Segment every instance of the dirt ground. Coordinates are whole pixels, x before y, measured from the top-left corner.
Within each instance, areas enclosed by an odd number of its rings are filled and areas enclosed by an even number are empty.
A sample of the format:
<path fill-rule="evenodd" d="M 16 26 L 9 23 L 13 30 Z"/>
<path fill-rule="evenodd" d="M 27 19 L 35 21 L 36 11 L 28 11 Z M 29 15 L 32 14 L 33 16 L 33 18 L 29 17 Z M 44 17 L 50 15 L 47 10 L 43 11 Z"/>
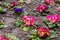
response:
<path fill-rule="evenodd" d="M 0 29 L 0 35 L 2 35 L 6 33 L 9 33 L 14 35 L 20 39 L 21 40 L 28 40 L 28 39 L 27 35 L 32 31 L 25 32 L 18 27 L 17 27 L 14 25 L 12 24 L 16 22 L 17 16 L 12 14 L 10 10 L 7 8 L 5 9 L 7 9 L 7 13 L 5 14 L 0 14 L 0 20 L 3 21 L 4 21 L 5 25 L 6 26 L 8 26 L 2 29 Z M 22 4 L 22 6 L 24 9 L 24 10 L 28 12 L 28 15 L 32 15 L 33 16 L 38 20 L 40 20 L 40 26 L 42 26 L 46 27 L 46 26 L 42 21 L 42 19 L 46 16 L 41 16 L 41 14 L 37 12 L 32 11 L 35 9 L 33 8 L 36 8 L 38 4 L 39 4 L 37 0 L 32 0 L 32 1 L 29 5 L 25 4 Z M 54 29 L 57 33 L 57 37 L 54 39 L 52 40 L 60 40 L 60 28 L 56 28 Z M 56 9 L 58 6 L 59 8 L 59 4 L 56 4 L 56 6 L 52 7 L 54 9 L 55 13 L 58 13 L 59 14 Z M 7 1 L 2 1 L 2 3 L 5 2 L 17 1 L 19 0 L 5 0 Z M 5 8 L 5 7 L 4 6 L 4 8 Z"/>

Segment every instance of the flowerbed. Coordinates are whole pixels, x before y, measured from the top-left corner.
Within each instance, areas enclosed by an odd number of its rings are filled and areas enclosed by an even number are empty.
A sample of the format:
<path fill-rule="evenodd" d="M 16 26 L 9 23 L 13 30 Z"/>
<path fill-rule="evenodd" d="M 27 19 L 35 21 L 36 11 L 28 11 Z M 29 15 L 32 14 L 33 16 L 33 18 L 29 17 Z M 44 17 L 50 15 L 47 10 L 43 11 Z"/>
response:
<path fill-rule="evenodd" d="M 14 22 L 15 24 L 14 26 L 18 27 L 19 28 L 22 29 L 24 31 L 28 32 L 28 31 L 32 31 L 31 34 L 27 36 L 29 40 L 53 40 L 54 38 L 56 38 L 57 35 L 56 35 L 56 33 L 53 28 L 55 28 L 55 27 L 60 27 L 60 15 L 58 13 L 55 13 L 55 11 L 51 8 L 54 7 L 55 5 L 60 3 L 59 0 L 39 0 L 39 3 L 35 9 L 35 10 L 32 8 L 33 10 L 30 9 L 30 5 L 29 8 L 32 13 L 34 11 L 34 14 L 36 12 L 37 15 L 37 11 L 39 13 L 37 16 L 32 14 L 30 15 L 29 11 L 26 11 L 24 8 L 25 6 L 21 6 L 24 3 L 26 4 L 26 7 L 28 5 L 31 4 L 31 1 L 30 0 L 24 1 L 23 0 L 19 0 L 19 2 L 18 3 L 16 1 L 13 1 L 13 2 L 7 2 L 7 3 L 2 4 L 4 5 L 4 7 L 6 7 L 7 9 L 4 8 L 2 6 L 0 7 L 0 14 L 4 16 L 4 14 L 1 13 L 7 13 L 7 11 L 9 11 L 9 14 L 11 12 L 11 14 L 10 15 L 8 15 L 7 16 L 5 15 L 5 17 L 8 17 L 12 15 L 14 16 L 15 15 L 16 16 L 17 15 L 17 17 L 16 17 L 16 22 Z M 9 34 L 6 34 L 6 36 L 4 35 L 4 36 L 0 36 L 1 38 L 0 40 L 20 40 L 14 36 L 12 35 L 11 37 Z M 3 28 L 5 25 L 4 23 L 6 20 L 4 18 L 2 18 L 4 22 L 0 22 L 0 28 Z M 57 11 L 60 12 L 60 7 L 57 8 Z M 44 24 L 40 23 L 41 20 L 43 23 L 45 23 L 45 25 Z M 47 27 L 43 27 L 43 25 L 45 26 L 46 25 Z M 41 13 L 41 15 L 39 15 Z M 19 35 L 19 34 L 16 34 Z M 36 18 L 36 17 L 38 17 Z M 37 19 L 38 18 L 38 20 Z M 40 18 L 42 18 L 40 19 Z M 45 18 L 43 19 L 43 18 Z M 1 4 L 1 3 L 0 3 Z M 9 9 L 9 10 L 8 10 Z M 13 15 L 14 14 L 14 15 Z M 36 16 L 36 17 L 35 16 Z M 11 17 L 10 17 L 11 18 Z M 5 21 L 4 20 L 5 20 Z M 12 23 L 11 23 L 12 24 Z M 41 25 L 42 25 L 42 26 Z M 40 27 L 41 26 L 41 27 Z M 9 30 L 9 29 L 8 29 Z"/>

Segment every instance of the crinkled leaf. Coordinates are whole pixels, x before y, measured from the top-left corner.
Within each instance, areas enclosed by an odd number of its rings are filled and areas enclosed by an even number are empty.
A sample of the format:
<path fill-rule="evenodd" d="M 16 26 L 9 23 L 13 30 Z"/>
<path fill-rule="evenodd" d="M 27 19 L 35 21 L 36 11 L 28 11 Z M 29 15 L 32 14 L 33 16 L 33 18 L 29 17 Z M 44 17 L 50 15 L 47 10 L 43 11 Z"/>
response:
<path fill-rule="evenodd" d="M 1 8 L 0 6 L 0 12 L 4 11 L 3 10 L 2 6 Z"/>
<path fill-rule="evenodd" d="M 43 12 L 42 11 L 41 15 L 46 16 L 47 14 Z"/>
<path fill-rule="evenodd" d="M 47 37 L 46 40 L 51 40 L 51 38 L 49 37 Z"/>
<path fill-rule="evenodd" d="M 56 27 L 56 24 L 48 24 L 48 27 L 51 28 Z"/>
<path fill-rule="evenodd" d="M 37 39 L 37 40 L 41 40 L 38 36 Z"/>
<path fill-rule="evenodd" d="M 26 2 L 25 0 L 26 4 L 30 4 L 31 2 L 31 0 L 27 0 Z"/>
<path fill-rule="evenodd" d="M 48 21 L 47 20 L 43 20 L 46 25 L 50 28 L 52 28 L 56 26 L 56 24 L 52 24 Z"/>
<path fill-rule="evenodd" d="M 11 3 L 6 2 L 5 1 L 4 6 L 9 7 L 9 4 Z"/>
<path fill-rule="evenodd" d="M 60 4 L 60 0 L 54 0 L 55 3 Z"/>
<path fill-rule="evenodd" d="M 32 30 L 32 34 L 31 32 L 32 35 L 37 35 L 37 31 L 36 30 Z"/>
<path fill-rule="evenodd" d="M 24 27 L 24 25 L 22 25 L 21 24 L 20 29 L 23 29 Z"/>
<path fill-rule="evenodd" d="M 39 20 L 37 20 L 35 24 L 38 25 L 39 25 Z"/>
<path fill-rule="evenodd" d="M 22 0 L 17 1 L 20 3 L 21 3 L 25 2 Z"/>
<path fill-rule="evenodd" d="M 23 21 L 22 23 L 19 18 L 16 23 L 16 27 L 17 26 L 23 25 Z"/>
<path fill-rule="evenodd" d="M 46 12 L 54 12 L 51 6 L 50 5 L 47 10 L 44 11 Z"/>
<path fill-rule="evenodd" d="M 56 36 L 56 32 L 52 30 L 50 30 L 50 35 L 51 33 L 50 38 L 55 38 Z"/>
<path fill-rule="evenodd" d="M 37 37 L 34 35 L 28 35 L 28 37 L 32 39 Z"/>
<path fill-rule="evenodd" d="M 20 40 L 13 35 L 7 34 L 5 36 L 8 38 L 12 38 L 12 40 Z"/>
<path fill-rule="evenodd" d="M 48 25 L 49 28 L 53 28 L 53 25 L 49 24 Z"/>
<path fill-rule="evenodd" d="M 27 15 L 29 13 L 25 11 L 26 12 L 24 12 L 20 15 Z"/>
<path fill-rule="evenodd" d="M 38 0 L 39 3 L 43 2 L 41 1 L 43 0 Z"/>
<path fill-rule="evenodd" d="M 40 38 L 36 37 L 36 38 L 31 39 L 33 40 L 42 40 Z"/>
<path fill-rule="evenodd" d="M 2 22 L 0 22 L 0 28 L 3 28 L 4 27 L 4 23 Z"/>
<path fill-rule="evenodd" d="M 31 28 L 29 27 L 24 27 L 23 30 L 25 31 L 27 31 Z"/>
<path fill-rule="evenodd" d="M 55 24 L 59 27 L 60 27 L 60 24 L 58 23 Z"/>

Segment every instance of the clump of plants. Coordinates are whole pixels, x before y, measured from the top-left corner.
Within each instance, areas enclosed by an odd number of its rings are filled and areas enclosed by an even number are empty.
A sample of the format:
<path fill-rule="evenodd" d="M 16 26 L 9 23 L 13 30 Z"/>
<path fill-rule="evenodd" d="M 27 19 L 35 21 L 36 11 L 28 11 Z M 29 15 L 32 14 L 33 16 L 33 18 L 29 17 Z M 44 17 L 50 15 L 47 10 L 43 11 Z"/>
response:
<path fill-rule="evenodd" d="M 26 31 L 36 28 L 36 26 L 40 23 L 37 21 L 36 20 L 33 16 L 21 16 L 21 18 L 17 20 L 16 25 L 17 26 L 21 28 L 25 31 Z"/>
<path fill-rule="evenodd" d="M 47 23 L 46 24 L 49 28 L 60 27 L 60 15 L 56 14 L 52 14 L 47 16 L 46 17 L 43 21 L 45 22 L 43 23 Z"/>
<path fill-rule="evenodd" d="M 54 12 L 52 8 L 53 5 L 54 7 L 55 3 L 53 0 L 39 0 L 40 4 L 36 7 L 36 11 L 40 13 L 42 14 L 40 15 L 44 15 L 43 16 L 48 14 L 49 13 Z"/>
<path fill-rule="evenodd" d="M 29 40 L 50 40 L 56 37 L 56 32 L 52 30 L 50 30 L 44 27 L 40 28 L 42 27 L 38 27 L 34 30 L 32 30 L 32 32 L 29 36 L 28 34 Z"/>

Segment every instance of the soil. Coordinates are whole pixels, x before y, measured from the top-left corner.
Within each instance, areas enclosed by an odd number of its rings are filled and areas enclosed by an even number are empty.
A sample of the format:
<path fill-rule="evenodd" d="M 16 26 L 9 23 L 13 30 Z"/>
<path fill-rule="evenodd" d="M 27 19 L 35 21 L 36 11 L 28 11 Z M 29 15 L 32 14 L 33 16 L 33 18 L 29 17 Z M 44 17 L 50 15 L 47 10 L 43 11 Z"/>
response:
<path fill-rule="evenodd" d="M 12 14 L 10 10 L 7 8 L 5 9 L 7 9 L 7 13 L 5 14 L 0 14 L 0 21 L 4 21 L 6 27 L 2 29 L 0 29 L 0 35 L 6 34 L 7 33 L 12 34 L 19 38 L 21 40 L 28 40 L 27 34 L 28 36 L 31 32 L 32 31 L 25 32 L 18 27 L 17 27 L 13 24 L 16 22 L 17 16 Z M 41 16 L 41 14 L 37 12 L 32 11 L 35 9 L 33 8 L 36 8 L 38 4 L 39 4 L 37 0 L 32 0 L 32 1 L 29 5 L 24 3 L 25 4 L 20 5 L 24 8 L 24 10 L 28 12 L 28 15 L 31 15 L 35 17 L 37 19 L 35 20 L 40 20 L 40 26 L 42 26 L 46 27 L 46 26 L 42 21 L 42 19 L 46 16 Z M 54 39 L 52 40 L 60 40 L 60 28 L 56 28 L 54 29 L 57 33 L 57 37 Z M 59 4 L 55 4 L 57 5 L 51 8 L 53 8 L 55 12 L 53 13 L 58 13 L 59 14 L 56 9 L 57 8 L 60 6 Z M 1 1 L 0 2 L 4 3 L 2 2 L 6 2 L 17 1 L 19 0 L 8 0 L 4 1 L 5 0 Z M 3 7 L 5 8 L 4 5 Z"/>

